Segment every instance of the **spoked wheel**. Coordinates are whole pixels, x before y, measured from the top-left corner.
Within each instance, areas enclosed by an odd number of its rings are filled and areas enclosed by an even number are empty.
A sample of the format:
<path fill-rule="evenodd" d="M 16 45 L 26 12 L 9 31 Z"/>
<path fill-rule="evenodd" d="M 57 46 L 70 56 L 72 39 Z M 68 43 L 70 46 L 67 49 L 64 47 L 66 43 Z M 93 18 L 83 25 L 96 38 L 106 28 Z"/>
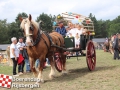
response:
<path fill-rule="evenodd" d="M 86 51 L 86 57 L 87 65 L 90 71 L 93 71 L 95 69 L 96 63 L 96 53 L 94 45 L 92 41 L 90 39 L 87 44 Z"/>
<path fill-rule="evenodd" d="M 59 53 L 55 53 L 55 67 L 58 72 L 62 72 L 62 61 L 60 57 Z"/>

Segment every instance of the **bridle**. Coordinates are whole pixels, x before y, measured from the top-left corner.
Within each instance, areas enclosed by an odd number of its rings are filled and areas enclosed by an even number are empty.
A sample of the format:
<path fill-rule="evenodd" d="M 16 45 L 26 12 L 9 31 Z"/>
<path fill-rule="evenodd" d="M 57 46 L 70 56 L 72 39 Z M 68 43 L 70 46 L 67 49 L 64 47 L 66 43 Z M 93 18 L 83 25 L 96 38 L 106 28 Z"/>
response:
<path fill-rule="evenodd" d="M 30 24 L 29 30 L 33 31 L 32 32 L 32 34 L 28 34 L 24 35 L 25 37 L 32 36 L 34 33 L 34 28 L 33 24 Z M 24 34 L 24 29 L 21 28 L 21 29 Z"/>
<path fill-rule="evenodd" d="M 38 28 L 37 36 L 35 40 L 31 42 L 33 45 L 34 46 L 38 44 L 40 40 L 41 36 L 40 29 Z M 32 31 L 32 34 L 29 34 L 23 36 L 25 37 L 32 36 L 33 39 L 34 31 L 35 27 L 34 26 L 31 22 L 29 29 L 30 30 Z M 24 29 L 22 29 L 23 34 L 24 33 Z"/>

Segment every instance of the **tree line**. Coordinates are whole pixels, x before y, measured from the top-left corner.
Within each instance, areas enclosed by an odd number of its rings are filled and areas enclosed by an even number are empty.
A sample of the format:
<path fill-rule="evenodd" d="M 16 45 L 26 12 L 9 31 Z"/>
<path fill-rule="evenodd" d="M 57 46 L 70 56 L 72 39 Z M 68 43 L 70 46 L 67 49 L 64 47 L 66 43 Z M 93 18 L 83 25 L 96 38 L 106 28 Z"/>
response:
<path fill-rule="evenodd" d="M 18 37 L 23 36 L 22 31 L 20 29 L 20 23 L 19 18 L 20 16 L 24 17 L 28 17 L 28 15 L 26 13 L 22 12 L 23 13 L 19 13 L 16 17 L 15 21 L 10 23 L 7 23 L 7 19 L 1 20 L 0 21 L 0 44 L 7 44 L 11 43 L 11 40 L 9 40 L 13 37 L 15 37 L 20 38 Z M 120 29 L 120 16 L 119 16 L 112 20 L 97 20 L 95 16 L 95 14 L 94 16 L 91 12 L 89 15 L 89 19 L 90 17 L 94 23 L 94 29 L 96 34 L 95 37 L 98 38 L 102 38 L 109 37 L 115 33 L 119 33 Z M 42 30 L 49 32 L 51 32 L 53 29 L 53 23 L 57 16 L 53 15 L 53 17 L 50 13 L 50 15 L 43 13 L 39 15 L 36 19 L 37 23 L 38 22 L 41 20 L 43 21 L 42 28 Z"/>
<path fill-rule="evenodd" d="M 91 18 L 94 23 L 94 29 L 96 34 L 95 37 L 98 38 L 102 38 L 109 37 L 114 34 L 119 33 L 120 33 L 120 15 L 114 19 L 113 20 L 107 19 L 109 20 L 101 20 L 103 19 L 97 20 L 95 16 L 92 15 L 92 13 L 90 13 L 89 18 Z"/>

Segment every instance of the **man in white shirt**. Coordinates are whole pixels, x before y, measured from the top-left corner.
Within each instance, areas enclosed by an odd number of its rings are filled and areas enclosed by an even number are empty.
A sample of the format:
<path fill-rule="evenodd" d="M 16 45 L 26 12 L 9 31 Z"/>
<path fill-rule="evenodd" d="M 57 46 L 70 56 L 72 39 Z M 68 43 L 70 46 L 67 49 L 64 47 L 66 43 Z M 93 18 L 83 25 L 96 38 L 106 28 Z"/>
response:
<path fill-rule="evenodd" d="M 10 46 L 10 57 L 13 61 L 13 74 L 14 76 L 18 76 L 16 72 L 17 62 L 19 55 L 19 50 L 18 50 L 16 45 L 17 41 L 16 37 L 12 37 L 14 38 L 11 38 L 12 44 Z"/>

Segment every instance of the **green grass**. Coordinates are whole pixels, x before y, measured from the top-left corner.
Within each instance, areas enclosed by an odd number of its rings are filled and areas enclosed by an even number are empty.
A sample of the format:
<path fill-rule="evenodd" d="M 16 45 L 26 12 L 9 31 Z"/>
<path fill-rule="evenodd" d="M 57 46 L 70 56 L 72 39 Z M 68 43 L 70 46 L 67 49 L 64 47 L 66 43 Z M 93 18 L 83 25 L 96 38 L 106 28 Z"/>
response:
<path fill-rule="evenodd" d="M 120 60 L 113 60 L 113 56 L 112 54 L 99 50 L 101 51 L 96 51 L 97 57 L 96 67 L 94 71 L 92 71 L 92 72 L 88 70 L 86 62 L 86 58 L 84 57 L 79 57 L 80 60 L 77 61 L 77 59 L 75 57 L 67 60 L 67 66 L 68 74 L 66 75 L 62 75 L 60 72 L 59 74 L 56 70 L 56 78 L 55 78 L 52 80 L 51 81 L 48 77 L 50 70 L 50 68 L 49 67 L 45 69 L 44 70 L 43 74 L 46 82 L 44 83 L 40 83 L 40 87 L 42 88 L 36 88 L 33 90 L 120 90 L 120 86 L 119 88 L 120 82 Z M 12 75 L 12 67 L 1 65 L 0 66 L 0 73 L 10 75 Z M 22 78 L 26 78 L 27 77 L 32 78 L 34 77 L 31 72 L 30 74 L 25 74 L 18 77 Z M 17 90 L 16 88 L 12 88 L 12 90 Z M 18 89 L 21 90 L 25 90 L 27 89 L 21 88 L 23 89 Z M 0 88 L 0 90 L 5 90 L 2 88 Z M 19 82 L 22 83 L 26 83 L 24 82 Z M 30 89 L 29 89 L 28 90 L 32 90 Z M 31 83 L 33 83 L 32 81 Z"/>

